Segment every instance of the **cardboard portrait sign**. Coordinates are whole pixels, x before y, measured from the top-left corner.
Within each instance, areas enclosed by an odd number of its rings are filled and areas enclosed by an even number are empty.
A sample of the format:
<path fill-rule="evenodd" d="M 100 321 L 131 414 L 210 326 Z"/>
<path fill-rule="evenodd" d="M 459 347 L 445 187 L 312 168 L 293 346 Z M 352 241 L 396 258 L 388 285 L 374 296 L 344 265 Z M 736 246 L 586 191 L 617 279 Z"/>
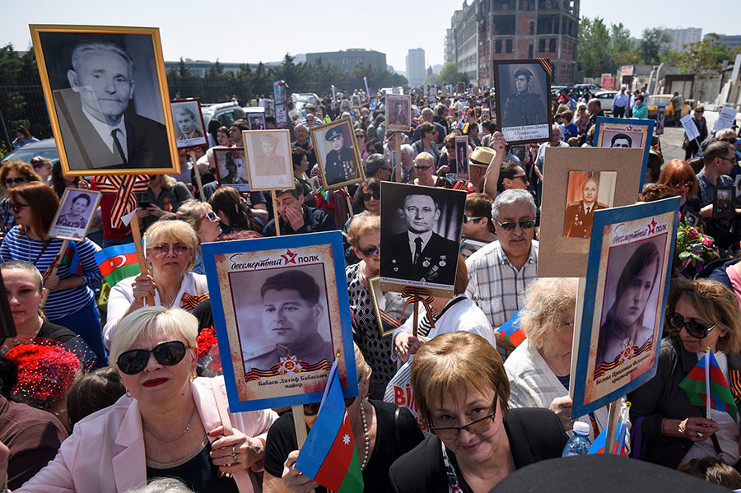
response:
<path fill-rule="evenodd" d="M 452 295 L 455 281 L 466 195 L 466 191 L 423 186 L 381 182 L 381 289 L 391 291 L 402 291 L 409 286 L 427 289 L 434 295 Z"/>
<path fill-rule="evenodd" d="M 333 360 L 339 358 L 338 370 L 345 397 L 358 394 L 350 310 L 347 290 L 341 232 L 320 233 L 203 244 L 203 254 L 211 297 L 215 326 L 231 411 L 243 411 L 318 402 L 321 398 Z"/>
<path fill-rule="evenodd" d="M 198 98 L 184 100 L 174 100 L 170 102 L 171 110 L 175 129 L 175 133 L 178 149 L 185 149 L 199 147 L 208 148 L 208 139 L 205 124 L 202 115 L 200 101 Z"/>
<path fill-rule="evenodd" d="M 469 153 L 468 138 L 467 136 L 456 136 L 455 141 L 456 165 L 456 170 L 450 170 L 455 173 L 458 180 L 469 180 L 469 162 L 468 157 Z"/>
<path fill-rule="evenodd" d="M 171 174 L 180 172 L 173 121 L 158 28 L 95 26 L 29 25 L 43 90 L 64 175 Z"/>
<path fill-rule="evenodd" d="M 578 324 L 575 328 L 572 359 L 570 395 L 574 398 L 572 416 L 583 416 L 613 401 L 640 386 L 655 375 L 664 321 L 664 314 L 672 266 L 673 253 L 680 198 L 676 197 L 659 201 L 601 210 L 595 214 L 582 310 L 577 315 Z"/>
<path fill-rule="evenodd" d="M 643 149 L 643 159 L 641 164 L 642 172 L 638 193 L 642 191 L 651 146 L 651 142 L 655 122 L 651 120 L 624 119 L 597 117 L 594 139 L 594 147 L 604 148 Z"/>
<path fill-rule="evenodd" d="M 294 182 L 293 167 L 291 158 L 290 135 L 288 130 L 270 130 L 254 131 L 242 131 L 246 154 L 248 178 L 251 191 L 262 190 L 278 190 L 294 188 Z"/>
<path fill-rule="evenodd" d="M 546 152 L 546 164 L 548 179 L 543 181 L 543 192 L 541 216 L 540 243 L 549 247 L 540 249 L 538 263 L 538 277 L 584 277 L 586 273 L 586 263 L 594 215 L 601 209 L 632 204 L 637 200 L 643 154 L 642 149 L 565 148 L 549 147 Z"/>
<path fill-rule="evenodd" d="M 220 186 L 229 186 L 240 192 L 245 192 L 250 191 L 248 166 L 244 148 L 234 147 L 214 147 L 213 154 L 216 170 L 217 180 Z"/>
<path fill-rule="evenodd" d="M 101 193 L 93 190 L 82 189 L 66 188 L 48 234 L 51 237 L 76 241 L 83 240 L 86 236 L 92 222 L 93 217 L 100 202 L 101 198 Z"/>

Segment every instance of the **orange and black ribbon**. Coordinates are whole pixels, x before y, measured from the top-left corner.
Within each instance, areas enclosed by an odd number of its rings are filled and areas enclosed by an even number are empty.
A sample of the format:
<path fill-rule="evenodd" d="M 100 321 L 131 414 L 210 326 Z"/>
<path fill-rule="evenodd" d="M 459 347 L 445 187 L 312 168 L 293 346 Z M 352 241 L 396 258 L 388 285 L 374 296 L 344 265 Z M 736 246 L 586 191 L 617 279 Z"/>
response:
<path fill-rule="evenodd" d="M 111 212 L 112 225 L 116 228 L 120 228 L 123 224 L 121 220 L 122 216 L 128 214 L 136 208 L 136 199 L 133 193 L 142 193 L 147 191 L 149 184 L 149 176 L 145 175 L 115 175 L 113 176 L 107 176 L 97 183 L 97 187 L 101 193 L 115 193 L 116 197 Z"/>
<path fill-rule="evenodd" d="M 434 299 L 429 290 L 417 287 L 408 287 L 403 288 L 402 297 L 406 298 L 405 304 L 402 310 L 399 322 L 402 323 L 404 313 L 408 305 L 418 302 L 422 303 L 427 313 L 431 328 L 434 328 L 434 321 L 431 306 L 430 306 Z"/>
<path fill-rule="evenodd" d="M 189 312 L 191 312 L 202 302 L 210 298 L 208 293 L 203 294 L 194 296 L 187 293 L 184 293 L 181 298 L 181 308 Z"/>

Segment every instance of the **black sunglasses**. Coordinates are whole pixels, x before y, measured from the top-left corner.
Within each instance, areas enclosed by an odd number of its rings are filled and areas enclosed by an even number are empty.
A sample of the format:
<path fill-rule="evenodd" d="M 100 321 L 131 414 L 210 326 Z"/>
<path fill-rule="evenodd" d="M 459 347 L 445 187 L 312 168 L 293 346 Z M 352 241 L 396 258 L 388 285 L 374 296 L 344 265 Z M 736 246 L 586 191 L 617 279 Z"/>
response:
<path fill-rule="evenodd" d="M 134 375 L 139 373 L 145 369 L 149 361 L 150 352 L 155 357 L 156 361 L 165 366 L 173 366 L 178 364 L 185 356 L 187 347 L 183 341 L 170 341 L 159 344 L 151 350 L 141 349 L 137 349 L 126 351 L 120 354 L 117 360 L 117 365 L 121 372 L 128 375 Z"/>
<path fill-rule="evenodd" d="M 11 209 L 14 213 L 18 213 L 22 208 L 26 207 L 30 207 L 30 204 L 24 204 L 10 203 L 9 205 Z"/>
<path fill-rule="evenodd" d="M 364 193 L 360 195 L 360 199 L 364 201 L 370 200 L 373 199 L 378 200 L 380 197 L 380 192 L 375 191 L 371 193 Z"/>
<path fill-rule="evenodd" d="M 6 186 L 10 186 L 14 184 L 19 184 L 24 183 L 28 180 L 24 177 L 17 177 L 15 178 L 10 178 L 5 180 L 5 182 Z"/>
<path fill-rule="evenodd" d="M 528 229 L 532 229 L 535 225 L 535 220 L 523 220 L 519 221 L 507 222 L 503 223 L 496 221 L 499 226 L 505 231 L 513 231 L 518 224 L 522 230 Z"/>
<path fill-rule="evenodd" d="M 370 256 L 375 256 L 379 254 L 380 250 L 378 246 L 370 246 L 367 248 L 362 248 L 358 247 L 358 249 L 363 255 L 367 257 Z"/>
<path fill-rule="evenodd" d="M 479 434 L 488 430 L 495 418 L 496 414 L 498 396 L 496 393 L 491 413 L 481 418 L 475 420 L 463 426 L 453 427 L 435 427 L 430 424 L 430 431 L 435 434 L 438 438 L 446 440 L 455 439 L 460 433 L 460 431 L 464 429 L 470 433 L 475 434 Z"/>
<path fill-rule="evenodd" d="M 666 317 L 666 323 L 670 328 L 678 333 L 684 328 L 689 335 L 697 339 L 704 339 L 708 334 L 716 325 L 715 322 L 709 326 L 692 319 L 685 320 L 681 314 L 677 313 L 674 313 Z"/>
<path fill-rule="evenodd" d="M 464 224 L 472 221 L 476 221 L 483 218 L 485 216 L 468 216 L 464 215 Z"/>

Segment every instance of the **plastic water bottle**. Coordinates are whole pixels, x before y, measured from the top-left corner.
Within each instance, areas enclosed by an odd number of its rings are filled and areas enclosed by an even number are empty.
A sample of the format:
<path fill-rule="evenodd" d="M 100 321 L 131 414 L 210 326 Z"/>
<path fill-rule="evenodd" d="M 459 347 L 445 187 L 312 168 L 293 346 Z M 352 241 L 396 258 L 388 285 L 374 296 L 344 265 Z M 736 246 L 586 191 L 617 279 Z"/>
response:
<path fill-rule="evenodd" d="M 565 457 L 584 455 L 588 452 L 592 444 L 589 438 L 590 427 L 587 423 L 579 421 L 574 422 L 573 435 L 565 445 L 562 456 Z"/>

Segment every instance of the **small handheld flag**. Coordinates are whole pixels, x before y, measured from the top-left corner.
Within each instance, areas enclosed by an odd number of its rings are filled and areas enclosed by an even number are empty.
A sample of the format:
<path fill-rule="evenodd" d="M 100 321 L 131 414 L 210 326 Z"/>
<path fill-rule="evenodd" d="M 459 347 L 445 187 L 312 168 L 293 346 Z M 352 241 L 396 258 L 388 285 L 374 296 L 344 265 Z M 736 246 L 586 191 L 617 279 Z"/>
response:
<path fill-rule="evenodd" d="M 513 344 L 514 347 L 518 347 L 526 338 L 523 328 L 521 327 L 520 312 L 522 310 L 519 310 L 503 324 L 499 327 L 498 332 Z"/>
<path fill-rule="evenodd" d="M 706 414 L 709 418 L 709 409 L 713 409 L 727 412 L 737 423 L 738 408 L 724 376 L 712 351 L 708 349 L 706 353 L 692 369 L 680 384 L 681 388 L 685 390 L 692 404 L 706 408 Z"/>
<path fill-rule="evenodd" d="M 612 452 L 613 455 L 620 455 L 627 456 L 627 452 L 625 446 L 625 442 L 627 427 L 624 423 L 618 421 L 617 426 L 618 426 Z M 588 454 L 605 454 L 605 445 L 607 434 L 607 427 L 605 427 L 597 437 L 588 452 Z"/>
<path fill-rule="evenodd" d="M 109 286 L 112 287 L 121 280 L 138 274 L 141 272 L 139 267 L 135 245 L 132 243 L 127 244 L 110 246 L 95 253 L 95 259 L 98 263 L 101 272 Z"/>
<path fill-rule="evenodd" d="M 364 486 L 358 454 L 355 447 L 352 430 L 347 413 L 337 370 L 337 358 L 331 368 L 317 418 L 300 452 L 295 465 L 296 469 L 316 482 L 330 490 L 340 493 L 353 492 L 363 492 Z"/>
<path fill-rule="evenodd" d="M 82 266 L 80 263 L 79 253 L 77 249 L 75 241 L 70 241 L 64 253 L 60 262 L 60 265 L 68 265 L 68 269 L 69 273 L 74 275 L 81 276 L 82 274 Z"/>

